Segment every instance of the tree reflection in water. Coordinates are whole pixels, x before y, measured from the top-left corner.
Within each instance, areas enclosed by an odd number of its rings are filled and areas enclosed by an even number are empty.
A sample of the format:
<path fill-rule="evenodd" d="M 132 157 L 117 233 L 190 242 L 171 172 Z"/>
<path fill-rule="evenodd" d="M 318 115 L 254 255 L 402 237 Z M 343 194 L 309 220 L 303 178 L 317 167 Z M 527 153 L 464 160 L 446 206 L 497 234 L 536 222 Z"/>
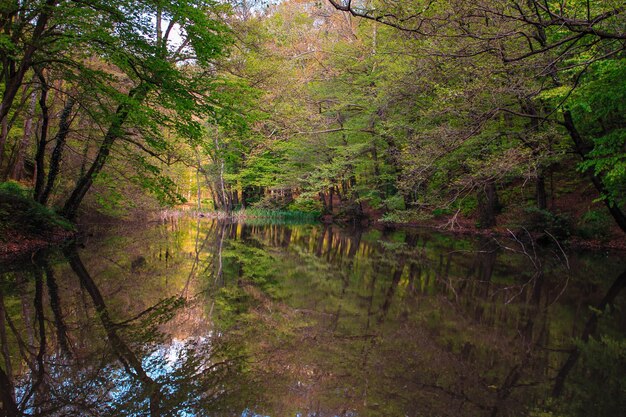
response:
<path fill-rule="evenodd" d="M 0 287 L 0 340 L 3 344 L 0 383 L 3 415 L 254 416 L 396 416 L 518 416 L 545 409 L 552 394 L 585 410 L 585 401 L 577 401 L 575 385 L 583 380 L 586 348 L 580 344 L 573 349 L 573 338 L 623 337 L 623 260 L 579 254 L 570 256 L 571 269 L 566 269 L 556 249 L 539 252 L 534 259 L 501 248 L 517 244 L 483 239 L 464 239 L 425 231 L 345 230 L 330 226 L 223 223 L 170 218 L 160 225 L 117 233 L 85 243 L 87 248 L 67 247 L 61 252 L 42 253 L 26 264 L 5 266 Z M 608 277 L 622 277 L 613 284 Z"/>
<path fill-rule="evenodd" d="M 15 309 L 16 298 L 7 306 L 5 296 L 0 301 L 5 319 L 2 334 L 4 365 L 1 371 L 3 415 L 59 416 L 63 415 L 130 416 L 208 415 L 224 406 L 221 401 L 230 391 L 230 381 L 242 368 L 242 356 L 232 350 L 211 331 L 179 339 L 163 334 L 161 328 L 184 311 L 188 314 L 196 301 L 175 296 L 164 298 L 142 311 L 116 320 L 98 286 L 83 263 L 76 247 L 70 246 L 63 250 L 64 259 L 55 259 L 57 263 L 67 262 L 74 274 L 75 283 L 65 282 L 65 286 L 75 286 L 74 303 L 61 301 L 54 271 L 45 255 L 38 256 L 28 268 L 6 273 L 2 293 L 13 296 L 12 284 L 18 283 L 24 287 L 34 280 L 33 314 L 28 299 L 22 298 L 22 310 Z M 241 390 L 242 377 L 237 376 L 233 390 Z M 27 297 L 29 289 L 21 288 L 20 297 Z M 45 278 L 48 300 L 44 300 L 43 282 Z M 72 324 L 66 324 L 63 312 Z"/>

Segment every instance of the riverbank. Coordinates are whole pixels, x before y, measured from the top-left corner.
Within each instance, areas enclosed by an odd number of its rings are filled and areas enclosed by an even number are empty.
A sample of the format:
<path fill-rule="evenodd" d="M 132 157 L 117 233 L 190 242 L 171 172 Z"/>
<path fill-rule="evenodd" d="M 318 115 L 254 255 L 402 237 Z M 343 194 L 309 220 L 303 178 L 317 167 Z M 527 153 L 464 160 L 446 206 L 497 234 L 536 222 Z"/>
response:
<path fill-rule="evenodd" d="M 489 228 L 481 228 L 477 226 L 477 222 L 475 218 L 452 215 L 434 216 L 416 221 L 406 221 L 402 222 L 380 219 L 376 222 L 386 227 L 401 228 L 427 228 L 457 235 L 511 238 L 515 237 L 525 241 L 544 242 L 557 243 L 567 248 L 601 251 L 626 251 L 626 237 L 618 228 L 614 227 L 602 234 L 594 233 L 595 238 L 589 237 L 585 238 L 576 234 L 576 230 L 564 229 L 555 230 L 548 225 L 544 228 L 536 224 L 520 224 L 519 218 L 512 216 L 502 216 L 499 220 L 497 225 Z"/>
<path fill-rule="evenodd" d="M 380 221 L 379 224 L 385 227 L 398 228 L 426 228 L 440 232 L 463 236 L 475 236 L 511 238 L 514 236 L 524 241 L 528 241 L 530 236 L 535 242 L 540 241 L 555 241 L 567 248 L 600 251 L 622 251 L 626 252 L 626 239 L 618 236 L 611 236 L 604 240 L 594 239 L 585 239 L 575 236 L 570 236 L 565 239 L 559 239 L 551 237 L 545 233 L 537 232 L 530 232 L 523 229 L 515 230 L 502 226 L 498 226 L 486 229 L 479 228 L 470 222 L 457 223 L 453 229 L 448 221 L 439 221 L 433 220 L 418 222 L 402 222 Z"/>
<path fill-rule="evenodd" d="M 346 227 L 353 226 L 379 228 L 383 227 L 400 228 L 426 228 L 456 235 L 494 237 L 511 238 L 515 236 L 521 240 L 528 241 L 556 243 L 565 247 L 575 249 L 597 250 L 626 251 L 626 239 L 616 226 L 600 238 L 584 238 L 575 234 L 573 230 L 554 230 L 549 227 L 543 228 L 541 224 L 524 225 L 516 224 L 515 218 L 510 216 L 500 216 L 498 225 L 488 228 L 479 228 L 475 218 L 453 215 L 432 216 L 416 221 L 395 221 L 385 220 L 380 213 L 367 213 L 374 215 L 370 218 L 357 219 L 347 219 L 339 216 L 323 215 L 309 213 L 250 209 L 229 213 L 216 211 L 174 210 L 168 210 L 161 212 L 166 216 L 191 216 L 221 220 L 240 221 L 270 220 L 304 222 L 313 222 L 318 221 L 325 224 L 335 224 Z"/>
<path fill-rule="evenodd" d="M 75 237 L 77 232 L 75 225 L 57 214 L 52 210 L 37 203 L 28 196 L 29 191 L 14 183 L 5 183 L 0 189 L 0 260 L 11 259 L 26 255 L 44 247 L 57 244 Z"/>
<path fill-rule="evenodd" d="M 164 221 L 184 217 L 193 217 L 238 222 L 277 222 L 285 224 L 315 223 L 334 224 L 341 226 L 359 225 L 364 227 L 383 228 L 425 228 L 459 236 L 480 236 L 498 238 L 510 238 L 515 236 L 525 241 L 555 242 L 568 248 L 598 251 L 626 251 L 626 239 L 614 232 L 602 239 L 584 239 L 575 235 L 552 237 L 544 232 L 532 231 L 520 227 L 512 228 L 506 224 L 484 229 L 477 227 L 474 219 L 457 216 L 440 216 L 422 219 L 418 221 L 391 221 L 378 218 L 370 219 L 365 224 L 336 217 L 324 216 L 314 213 L 251 209 L 231 212 L 168 209 L 129 223 L 140 224 L 150 221 Z M 76 238 L 78 234 L 77 228 L 50 210 L 18 195 L 0 190 L 0 260 L 6 260 L 20 257 L 49 246 L 60 244 L 67 240 Z M 88 229 L 90 224 L 99 224 L 102 220 L 101 216 L 88 216 L 80 222 Z M 108 218 L 106 224 L 117 223 L 125 223 L 124 219 Z"/>
<path fill-rule="evenodd" d="M 70 231 L 60 228 L 44 234 L 30 234 L 15 230 L 0 234 L 0 261 L 8 260 L 21 257 L 47 247 L 60 244 L 68 240 L 75 238 L 77 234 L 75 231 Z"/>

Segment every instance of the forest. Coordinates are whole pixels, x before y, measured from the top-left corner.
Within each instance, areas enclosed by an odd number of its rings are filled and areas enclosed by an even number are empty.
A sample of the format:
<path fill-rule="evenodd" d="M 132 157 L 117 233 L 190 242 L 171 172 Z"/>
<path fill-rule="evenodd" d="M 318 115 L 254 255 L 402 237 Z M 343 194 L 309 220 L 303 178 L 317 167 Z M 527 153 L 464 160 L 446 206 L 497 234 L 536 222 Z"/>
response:
<path fill-rule="evenodd" d="M 212 416 L 270 417 L 444 416 L 615 417 L 626 408 L 626 258 L 626 2 L 615 0 L 0 0 L 0 416 Z"/>
<path fill-rule="evenodd" d="M 518 228 L 586 239 L 622 239 L 626 228 L 626 87 L 624 4 L 614 0 L 558 2 L 516 0 L 488 1 L 284 1 L 271 3 L 259 1 L 51 1 L 6 0 L 1 8 L 2 101 L 0 105 L 0 172 L 5 200 L 18 193 L 73 222 L 81 212 L 118 216 L 164 207 L 187 207 L 228 212 L 249 209 L 312 213 L 345 221 L 367 219 L 399 223 L 434 223 L 449 229 Z"/>

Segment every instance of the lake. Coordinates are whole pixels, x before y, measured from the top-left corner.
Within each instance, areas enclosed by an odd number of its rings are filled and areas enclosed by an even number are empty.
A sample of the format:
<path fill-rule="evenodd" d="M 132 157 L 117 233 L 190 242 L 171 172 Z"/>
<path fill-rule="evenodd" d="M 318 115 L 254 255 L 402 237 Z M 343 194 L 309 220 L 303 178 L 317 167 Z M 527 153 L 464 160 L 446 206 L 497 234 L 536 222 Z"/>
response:
<path fill-rule="evenodd" d="M 27 260 L 2 264 L 0 284 L 0 386 L 6 415 L 79 416 L 495 416 L 618 415 L 625 405 L 624 359 L 626 256 L 618 253 L 564 251 L 556 244 L 538 248 L 524 239 L 457 236 L 423 229 L 359 229 L 317 224 L 270 224 L 259 220 L 237 223 L 180 217 L 165 217 L 150 223 L 107 226 L 78 244 L 39 252 Z M 562 415 L 543 412 L 557 406 Z"/>

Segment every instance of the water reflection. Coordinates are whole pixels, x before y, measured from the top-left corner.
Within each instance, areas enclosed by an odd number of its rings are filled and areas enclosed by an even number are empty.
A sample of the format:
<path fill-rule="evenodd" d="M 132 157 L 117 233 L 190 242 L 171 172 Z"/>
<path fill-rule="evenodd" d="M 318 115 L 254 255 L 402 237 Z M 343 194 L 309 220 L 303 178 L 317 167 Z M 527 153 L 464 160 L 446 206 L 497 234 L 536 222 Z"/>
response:
<path fill-rule="evenodd" d="M 0 337 L 3 363 L 0 367 L 1 415 L 190 416 L 512 416 L 532 414 L 563 398 L 581 409 L 588 406 L 575 388 L 583 369 L 586 345 L 572 345 L 576 337 L 585 342 L 607 337 L 623 341 L 625 317 L 622 289 L 626 280 L 626 263 L 618 257 L 584 254 L 565 256 L 558 247 L 542 251 L 517 241 L 462 238 L 422 231 L 344 230 L 329 226 L 250 225 L 171 218 L 157 224 L 119 231 L 55 252 L 41 253 L 25 264 L 5 265 L 0 283 Z"/>

